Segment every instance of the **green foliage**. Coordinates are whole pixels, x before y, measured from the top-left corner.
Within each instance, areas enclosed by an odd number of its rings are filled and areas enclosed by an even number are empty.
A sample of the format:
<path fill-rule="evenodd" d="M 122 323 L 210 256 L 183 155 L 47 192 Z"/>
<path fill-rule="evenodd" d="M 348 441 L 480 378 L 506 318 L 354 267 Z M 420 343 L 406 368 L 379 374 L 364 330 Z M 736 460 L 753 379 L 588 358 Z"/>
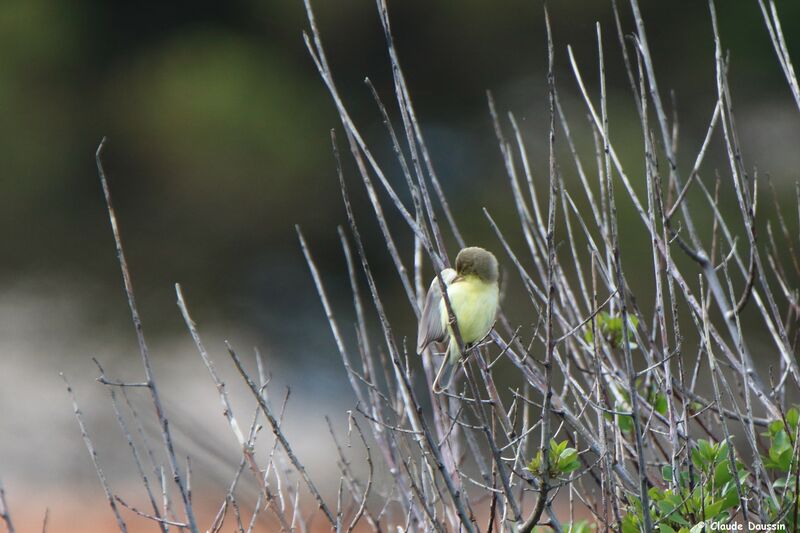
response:
<path fill-rule="evenodd" d="M 798 422 L 800 422 L 800 410 L 796 407 L 792 407 L 786 414 L 784 419 L 775 420 L 770 423 L 767 431 L 761 435 L 768 438 L 770 445 L 766 456 L 762 458 L 765 467 L 777 476 L 771 482 L 775 493 L 779 500 L 779 506 L 770 498 L 766 502 L 771 520 L 784 516 L 784 521 L 790 530 L 796 530 L 795 513 L 790 510 L 800 504 L 796 477 L 798 468 L 797 459 L 794 452 L 795 448 L 795 439 L 798 434 Z"/>
<path fill-rule="evenodd" d="M 659 391 L 656 381 L 650 381 L 646 395 L 647 400 L 659 414 L 666 416 L 668 407 L 668 403 L 666 395 Z"/>
<path fill-rule="evenodd" d="M 793 456 L 793 436 L 796 435 L 800 413 L 796 407 L 792 407 L 786 414 L 786 420 L 776 420 L 770 423 L 768 427 L 768 432 L 761 434 L 770 439 L 770 447 L 768 452 L 768 456 L 764 458 L 765 468 L 778 470 L 785 473 L 789 472 Z"/>
<path fill-rule="evenodd" d="M 608 313 L 604 311 L 598 314 L 595 319 L 596 327 L 602 339 L 609 343 L 614 349 L 620 349 L 624 347 L 623 342 L 623 324 L 621 316 L 612 316 Z M 634 331 L 638 325 L 638 317 L 628 314 L 628 342 L 631 349 L 635 349 L 639 347 L 633 341 L 634 337 Z M 584 334 L 584 339 L 591 344 L 594 338 L 591 327 L 588 327 Z"/>
<path fill-rule="evenodd" d="M 690 455 L 695 472 L 690 476 L 688 468 L 673 476 L 672 466 L 667 465 L 662 468 L 662 475 L 665 482 L 670 483 L 677 477 L 678 484 L 672 488 L 653 487 L 648 492 L 650 499 L 650 507 L 648 511 L 657 531 L 668 533 L 691 533 L 694 527 L 708 521 L 726 523 L 730 521 L 739 503 L 736 480 L 731 469 L 729 442 L 725 441 L 718 443 L 700 439 Z M 643 511 L 640 499 L 630 496 L 628 504 L 628 514 L 622 519 L 621 528 L 624 533 L 638 533 L 643 523 Z M 749 474 L 742 462 L 736 460 L 736 472 L 743 487 Z"/>
<path fill-rule="evenodd" d="M 590 524 L 587 520 L 581 520 L 573 523 L 562 524 L 563 530 L 567 533 L 593 533 L 598 527 L 594 524 Z M 552 530 L 548 527 L 538 527 L 534 529 L 534 533 L 548 533 Z"/>
<path fill-rule="evenodd" d="M 549 478 L 555 478 L 568 474 L 576 470 L 580 467 L 580 460 L 578 452 L 575 448 L 567 447 L 568 442 L 565 440 L 559 443 L 552 439 L 550 440 L 549 461 Z M 542 456 L 542 451 L 540 450 L 531 461 L 526 468 L 531 472 L 540 476 L 543 474 L 542 469 L 543 465 Z"/>
<path fill-rule="evenodd" d="M 614 408 L 617 414 L 605 413 L 605 418 L 609 420 L 616 420 L 616 423 L 620 430 L 624 432 L 629 432 L 634 430 L 633 419 L 631 415 L 619 414 L 629 412 L 631 411 L 630 395 L 625 390 L 620 390 L 619 392 L 623 399 L 615 401 Z"/>
<path fill-rule="evenodd" d="M 634 427 L 633 418 L 629 415 L 625 415 L 617 414 L 616 417 L 617 423 L 620 429 L 625 432 L 629 432 L 633 431 Z M 616 405 L 618 412 L 620 407 L 622 407 L 625 405 L 618 402 Z"/>
<path fill-rule="evenodd" d="M 596 529 L 595 525 L 589 523 L 588 521 L 583 520 L 577 522 L 573 524 L 568 524 L 565 529 L 569 533 L 590 533 Z"/>
<path fill-rule="evenodd" d="M 717 443 L 700 439 L 690 453 L 693 475 L 684 467 L 675 476 L 670 465 L 662 466 L 662 478 L 671 488 L 652 487 L 648 492 L 650 499 L 650 517 L 657 531 L 671 533 L 698 533 L 710 523 L 728 523 L 733 517 L 739 504 L 739 496 L 736 485 L 737 477 L 743 491 L 749 490 L 747 480 L 749 473 L 742 462 L 736 459 L 736 478 L 731 468 L 730 453 L 730 440 Z M 789 409 L 784 418 L 771 422 L 763 436 L 770 440 L 767 454 L 763 458 L 764 466 L 778 477 L 769 480 L 779 501 L 778 506 L 770 497 L 765 500 L 769 523 L 784 523 L 791 532 L 795 530 L 793 507 L 800 504 L 796 487 L 797 461 L 794 442 L 800 423 L 800 409 L 794 407 Z M 622 533 L 638 533 L 643 523 L 643 512 L 639 498 L 629 496 L 627 512 L 621 524 Z M 650 400 L 655 407 L 660 400 L 655 392 Z"/>
<path fill-rule="evenodd" d="M 648 401 L 659 414 L 666 416 L 668 407 L 667 396 L 658 390 L 658 386 L 655 381 L 651 381 L 647 387 L 644 387 L 641 379 L 637 379 L 636 384 L 637 388 L 642 396 L 646 397 Z M 620 430 L 624 432 L 629 432 L 634 430 L 633 419 L 631 415 L 606 413 L 605 417 L 610 420 L 615 419 Z M 619 392 L 623 399 L 615 402 L 614 409 L 617 413 L 626 413 L 631 411 L 630 395 L 624 390 Z"/>

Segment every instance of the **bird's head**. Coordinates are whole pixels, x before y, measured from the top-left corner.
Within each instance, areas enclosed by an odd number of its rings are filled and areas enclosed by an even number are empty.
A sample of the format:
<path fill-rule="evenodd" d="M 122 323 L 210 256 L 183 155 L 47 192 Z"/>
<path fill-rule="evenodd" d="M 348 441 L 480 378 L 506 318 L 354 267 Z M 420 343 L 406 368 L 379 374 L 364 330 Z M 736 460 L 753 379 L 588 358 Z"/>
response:
<path fill-rule="evenodd" d="M 461 276 L 475 275 L 485 282 L 497 282 L 499 277 L 498 264 L 497 260 L 491 252 L 479 247 L 468 247 L 461 250 L 457 255 L 455 267 L 457 274 Z"/>

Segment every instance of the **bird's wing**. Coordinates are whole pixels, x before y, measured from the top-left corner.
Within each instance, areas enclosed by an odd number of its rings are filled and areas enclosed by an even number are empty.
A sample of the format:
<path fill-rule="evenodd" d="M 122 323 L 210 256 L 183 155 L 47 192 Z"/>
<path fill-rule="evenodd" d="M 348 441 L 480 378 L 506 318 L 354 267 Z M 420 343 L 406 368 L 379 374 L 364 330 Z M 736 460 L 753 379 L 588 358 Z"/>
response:
<path fill-rule="evenodd" d="M 444 325 L 441 318 L 442 294 L 438 278 L 434 277 L 426 296 L 424 305 L 418 327 L 417 348 L 417 352 L 421 353 L 427 346 L 433 342 L 441 342 L 445 339 L 446 333 Z M 456 271 L 450 268 L 441 271 L 441 275 L 445 285 L 449 285 L 456 276 Z"/>

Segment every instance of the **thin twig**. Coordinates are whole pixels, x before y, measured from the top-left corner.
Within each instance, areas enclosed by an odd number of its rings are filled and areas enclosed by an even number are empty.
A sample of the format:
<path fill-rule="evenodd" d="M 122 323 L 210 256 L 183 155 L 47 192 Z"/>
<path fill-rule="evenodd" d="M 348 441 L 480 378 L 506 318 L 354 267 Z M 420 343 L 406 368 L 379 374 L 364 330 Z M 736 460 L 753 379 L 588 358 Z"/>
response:
<path fill-rule="evenodd" d="M 118 509 L 111 489 L 99 462 L 95 448 L 86 428 L 82 413 L 79 407 L 72 388 L 64 373 L 59 373 L 66 386 L 68 394 L 72 403 L 74 414 L 80 428 L 81 434 L 88 451 L 97 475 L 105 494 L 108 503 L 112 510 L 119 528 L 123 533 L 127 533 L 127 526 L 120 514 Z M 3 507 L 5 510 L 5 504 L 3 501 Z"/>
<path fill-rule="evenodd" d="M 146 343 L 138 310 L 135 300 L 131 278 L 123 249 L 116 216 L 112 203 L 111 195 L 102 161 L 102 155 L 106 140 L 104 137 L 96 150 L 96 164 L 104 195 L 107 209 L 112 230 L 126 294 L 137 338 L 145 374 L 145 378 L 161 428 L 161 432 L 173 477 L 183 501 L 189 527 L 192 533 L 199 533 L 193 511 L 191 502 L 188 497 L 178 463 L 166 415 L 162 405 L 155 381 L 150 359 L 149 350 Z"/>

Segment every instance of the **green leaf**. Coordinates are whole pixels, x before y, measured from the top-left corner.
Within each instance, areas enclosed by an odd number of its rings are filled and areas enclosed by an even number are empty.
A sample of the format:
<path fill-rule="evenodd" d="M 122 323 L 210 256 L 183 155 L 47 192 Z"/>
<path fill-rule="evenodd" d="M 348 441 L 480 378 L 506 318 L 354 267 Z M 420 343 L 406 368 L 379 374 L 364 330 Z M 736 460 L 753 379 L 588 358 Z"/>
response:
<path fill-rule="evenodd" d="M 792 448 L 790 439 L 786 431 L 782 429 L 776 433 L 773 442 L 773 446 L 777 448 L 779 452 L 783 452 L 784 450 Z"/>
<path fill-rule="evenodd" d="M 568 473 L 580 468 L 580 461 L 578 457 L 578 451 L 574 448 L 567 448 L 568 442 L 565 440 L 555 445 L 555 441 L 551 441 L 551 450 L 553 458 L 553 465 L 558 472 L 562 473 Z"/>
<path fill-rule="evenodd" d="M 739 482 L 740 484 L 744 484 L 746 480 L 749 476 L 750 474 L 748 471 L 744 470 L 739 470 L 738 472 L 739 478 Z"/>
<path fill-rule="evenodd" d="M 769 460 L 769 467 L 784 471 L 788 471 L 791 462 L 792 448 L 789 438 L 785 430 L 781 429 L 773 434 L 772 444 L 768 452 Z"/>
<path fill-rule="evenodd" d="M 541 474 L 541 470 L 542 456 L 541 450 L 539 450 L 534 458 L 530 462 L 527 467 L 530 472 L 537 475 Z"/>
<path fill-rule="evenodd" d="M 577 450 L 574 448 L 567 448 L 561 452 L 559 456 L 559 462 L 558 460 L 559 465 L 568 463 L 573 461 L 577 458 L 578 454 Z"/>
<path fill-rule="evenodd" d="M 735 485 L 731 484 L 731 487 L 724 493 L 722 503 L 722 509 L 729 509 L 735 507 L 739 504 L 739 500 L 738 493 L 736 489 Z"/>
<path fill-rule="evenodd" d="M 628 415 L 617 415 L 617 422 L 621 430 L 626 432 L 633 431 L 634 427 L 632 416 Z"/>
<path fill-rule="evenodd" d="M 648 494 L 651 500 L 656 502 L 664 498 L 664 492 L 658 487 L 652 487 L 648 490 Z"/>
<path fill-rule="evenodd" d="M 638 518 L 637 518 L 632 515 L 628 515 L 622 519 L 622 533 L 640 533 L 638 522 Z"/>
<path fill-rule="evenodd" d="M 691 456 L 693 465 L 698 468 L 702 470 L 703 462 L 702 457 L 699 451 L 695 448 L 694 447 L 691 451 Z"/>
<path fill-rule="evenodd" d="M 718 462 L 723 461 L 728 459 L 729 449 L 729 445 L 727 439 L 718 445 L 715 461 Z"/>
<path fill-rule="evenodd" d="M 678 511 L 669 516 L 668 520 L 679 525 L 688 527 L 691 525 L 680 513 L 680 511 Z M 681 528 L 684 529 L 686 528 Z"/>
<path fill-rule="evenodd" d="M 589 533 L 597 527 L 593 524 L 589 524 L 589 522 L 585 520 L 581 520 L 572 524 L 566 524 L 566 529 L 565 529 L 567 533 Z"/>
<path fill-rule="evenodd" d="M 789 471 L 790 465 L 791 465 L 792 457 L 793 452 L 791 448 L 783 451 L 780 455 L 778 463 L 782 471 Z"/>
<path fill-rule="evenodd" d="M 722 486 L 733 478 L 733 475 L 730 470 L 730 463 L 726 461 L 720 461 L 715 468 L 714 479 L 716 486 Z"/>
<path fill-rule="evenodd" d="M 716 452 L 715 447 L 710 441 L 703 439 L 698 439 L 698 449 L 702 457 L 707 461 L 713 460 L 716 456 Z"/>
<path fill-rule="evenodd" d="M 705 518 L 710 519 L 718 518 L 717 516 L 723 508 L 724 500 L 718 500 L 710 504 L 705 507 Z"/>
<path fill-rule="evenodd" d="M 657 506 L 663 515 L 667 515 L 671 513 L 675 510 L 675 505 L 670 501 L 665 499 L 657 502 Z"/>
<path fill-rule="evenodd" d="M 568 464 L 563 466 L 564 467 L 560 467 L 561 471 L 566 474 L 574 471 L 578 469 L 581 465 L 580 461 L 575 461 L 573 462 Z"/>
<path fill-rule="evenodd" d="M 796 430 L 799 420 L 800 422 L 800 411 L 796 408 L 792 406 L 787 413 L 786 418 L 789 425 L 792 430 Z"/>
<path fill-rule="evenodd" d="M 581 464 L 577 450 L 573 448 L 568 448 L 568 441 L 565 440 L 560 443 L 551 438 L 548 454 L 549 473 L 554 476 L 571 472 L 579 468 Z M 540 449 L 534 458 L 528 464 L 526 468 L 531 472 L 537 475 L 542 475 L 543 461 L 542 451 Z"/>
<path fill-rule="evenodd" d="M 654 406 L 653 406 L 656 411 L 662 415 L 666 415 L 668 406 L 667 398 L 664 394 L 658 393 L 655 398 Z"/>
<path fill-rule="evenodd" d="M 773 435 L 784 428 L 784 423 L 780 420 L 776 420 L 772 422 L 771 422 L 768 427 L 769 433 Z"/>

